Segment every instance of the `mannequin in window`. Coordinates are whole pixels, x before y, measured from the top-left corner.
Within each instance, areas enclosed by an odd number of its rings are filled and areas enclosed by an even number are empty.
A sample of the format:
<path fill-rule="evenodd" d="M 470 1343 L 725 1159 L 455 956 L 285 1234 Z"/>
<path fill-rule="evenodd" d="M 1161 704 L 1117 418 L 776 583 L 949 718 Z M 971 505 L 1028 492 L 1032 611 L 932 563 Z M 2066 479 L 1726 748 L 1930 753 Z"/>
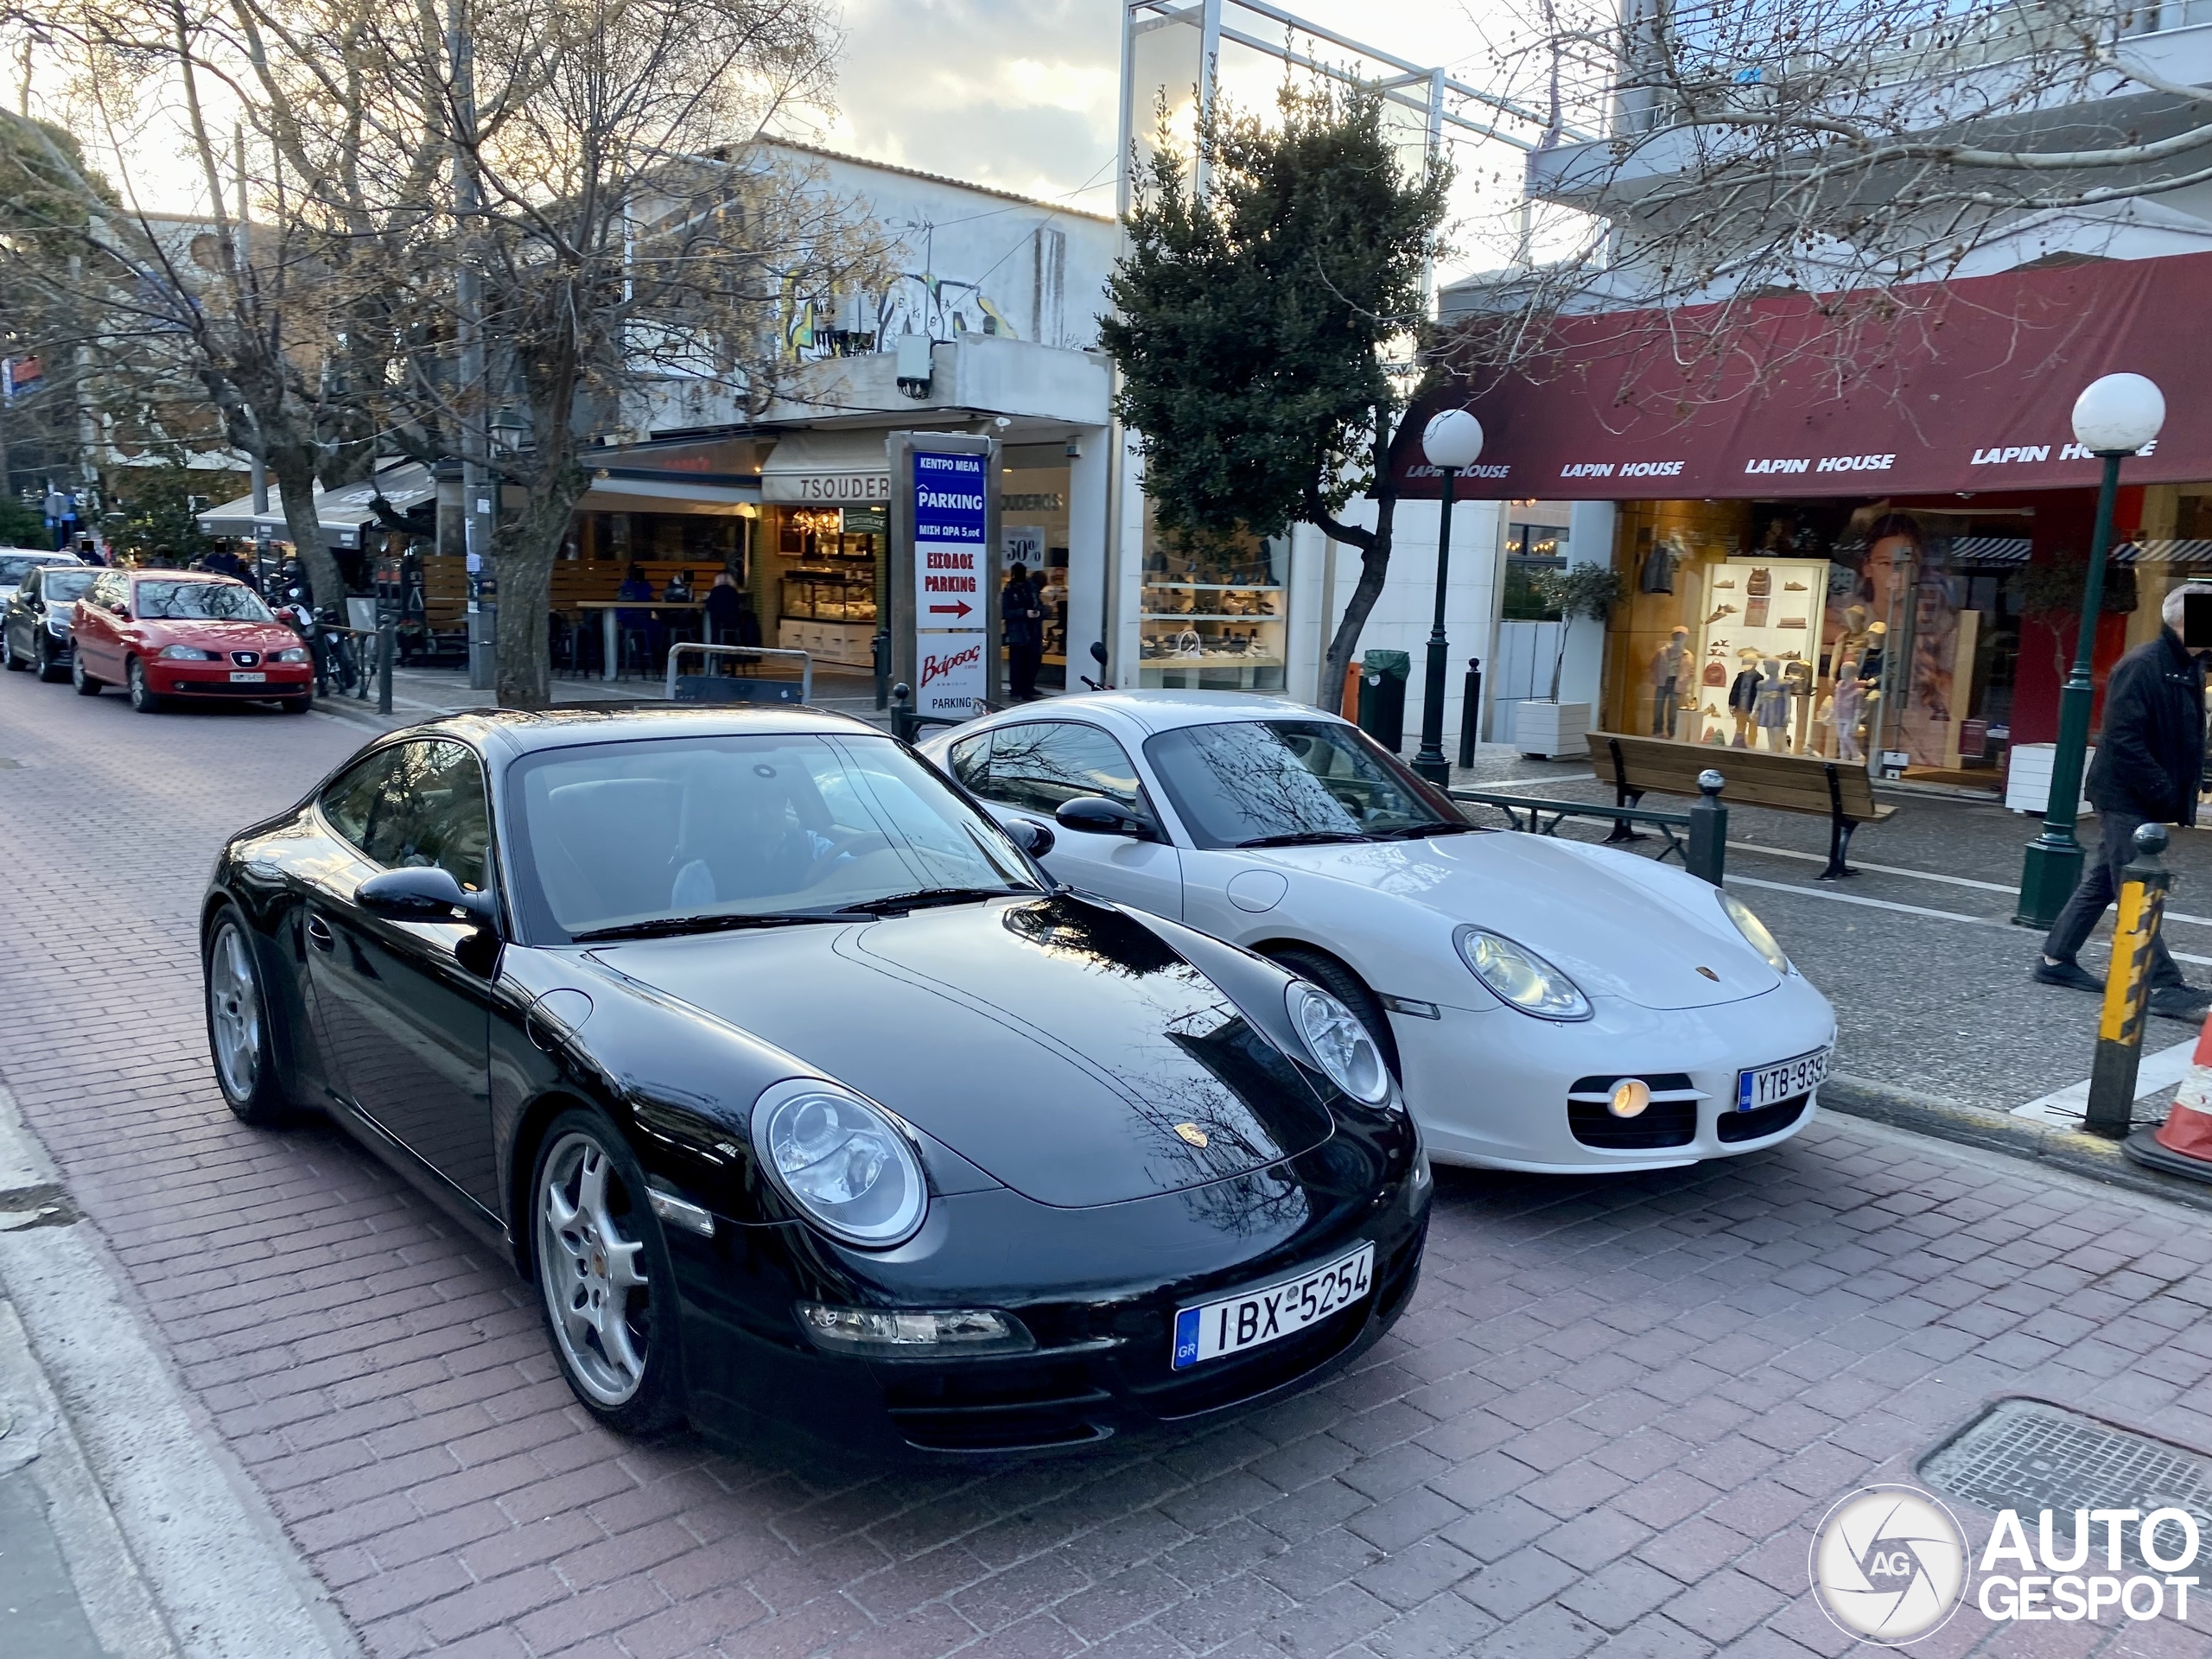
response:
<path fill-rule="evenodd" d="M 1756 724 L 1764 741 L 1762 747 L 1771 752 L 1786 752 L 1788 746 L 1788 728 L 1789 715 L 1789 690 L 1777 658 L 1761 658 L 1755 713 Z"/>
<path fill-rule="evenodd" d="M 1738 652 L 1739 670 L 1729 688 L 1728 704 L 1733 727 L 1729 747 L 1740 748 L 1752 747 L 1751 735 L 1755 728 L 1761 677 L 1758 669 L 1758 655 L 1755 650 L 1746 647 Z"/>
<path fill-rule="evenodd" d="M 1656 653 L 1649 673 L 1653 693 L 1650 734 L 1660 736 L 1672 736 L 1676 708 L 1684 685 L 1691 677 L 1693 657 L 1687 627 L 1677 626 L 1672 630 L 1669 641 Z"/>

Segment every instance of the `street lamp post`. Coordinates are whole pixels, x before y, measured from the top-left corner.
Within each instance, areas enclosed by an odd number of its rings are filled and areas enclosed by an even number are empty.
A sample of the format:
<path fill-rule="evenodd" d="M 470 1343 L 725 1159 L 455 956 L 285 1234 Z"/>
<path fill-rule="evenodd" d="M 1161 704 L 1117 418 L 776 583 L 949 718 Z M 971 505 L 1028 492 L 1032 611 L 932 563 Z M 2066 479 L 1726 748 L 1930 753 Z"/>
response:
<path fill-rule="evenodd" d="M 1425 456 L 1442 474 L 1442 486 L 1433 626 L 1427 645 L 1420 749 L 1411 765 L 1418 775 L 1441 788 L 1449 785 L 1451 767 L 1441 747 L 1448 648 L 1445 626 L 1450 536 L 1456 479 L 1459 473 L 1473 464 L 1480 453 L 1484 437 L 1478 419 L 1464 410 L 1445 410 L 1431 419 L 1424 429 L 1422 442 Z"/>
<path fill-rule="evenodd" d="M 2076 442 L 2103 461 L 2102 474 L 2073 667 L 2062 692 L 2059 730 L 2053 759 L 2050 795 L 2042 832 L 2026 849 L 2015 921 L 2021 925 L 2050 928 L 2080 879 L 2084 855 L 2075 833 L 2093 700 L 2093 658 L 2121 461 L 2155 439 L 2165 416 L 2164 398 L 2157 385 L 2138 373 L 2113 373 L 2095 380 L 2079 395 L 2071 415 Z"/>

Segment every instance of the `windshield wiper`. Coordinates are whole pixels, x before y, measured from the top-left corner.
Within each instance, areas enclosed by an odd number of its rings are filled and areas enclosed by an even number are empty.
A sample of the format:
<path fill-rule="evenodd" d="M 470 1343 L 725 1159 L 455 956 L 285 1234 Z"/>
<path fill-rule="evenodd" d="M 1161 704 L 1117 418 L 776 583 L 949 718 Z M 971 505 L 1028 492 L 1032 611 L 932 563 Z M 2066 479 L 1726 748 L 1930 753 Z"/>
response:
<path fill-rule="evenodd" d="M 717 931 L 772 927 L 810 923 L 835 922 L 845 919 L 839 912 L 812 911 L 745 914 L 707 914 L 664 918 L 583 931 L 570 936 L 574 944 L 588 944 L 633 940 Z"/>
<path fill-rule="evenodd" d="M 1362 832 L 1332 830 L 1304 830 L 1254 837 L 1233 843 L 1236 847 L 1244 849 L 1344 843 L 1365 842 L 1372 838 Z"/>
<path fill-rule="evenodd" d="M 1478 832 L 1482 827 L 1463 821 L 1440 820 L 1436 822 L 1406 825 L 1391 830 L 1375 832 L 1375 838 L 1380 840 L 1401 840 L 1424 839 L 1430 836 Z"/>
<path fill-rule="evenodd" d="M 849 903 L 823 914 L 836 917 L 860 914 L 881 917 L 899 914 L 915 908 L 974 901 L 1032 891 L 1022 887 L 988 888 L 971 887 L 928 888 Z"/>

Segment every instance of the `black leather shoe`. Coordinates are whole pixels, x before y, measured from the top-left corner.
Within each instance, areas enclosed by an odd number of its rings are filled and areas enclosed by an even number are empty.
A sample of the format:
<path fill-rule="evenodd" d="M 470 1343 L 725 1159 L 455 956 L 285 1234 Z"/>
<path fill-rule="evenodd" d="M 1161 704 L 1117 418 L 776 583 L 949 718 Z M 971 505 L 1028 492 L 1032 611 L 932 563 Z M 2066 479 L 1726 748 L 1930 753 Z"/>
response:
<path fill-rule="evenodd" d="M 2031 976 L 2037 982 L 2069 988 L 2095 994 L 2102 994 L 2104 983 L 2074 962 L 2050 963 L 2039 959 Z"/>
<path fill-rule="evenodd" d="M 2212 1010 L 2212 990 L 2183 985 L 2163 988 L 2152 991 L 2145 1006 L 2150 1014 L 2171 1019 L 2200 1024 Z"/>

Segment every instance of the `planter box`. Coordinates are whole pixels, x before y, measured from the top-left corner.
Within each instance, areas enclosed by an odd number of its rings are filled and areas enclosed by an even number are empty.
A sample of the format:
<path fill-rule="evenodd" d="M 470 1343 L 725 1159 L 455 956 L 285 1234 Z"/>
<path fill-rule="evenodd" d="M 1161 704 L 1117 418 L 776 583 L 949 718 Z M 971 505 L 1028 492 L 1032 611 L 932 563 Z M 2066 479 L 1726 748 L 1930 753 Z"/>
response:
<path fill-rule="evenodd" d="M 1580 702 L 1554 703 L 1548 701 L 1527 701 L 1518 704 L 1515 722 L 1514 745 L 1523 754 L 1537 758 L 1552 758 L 1586 753 L 1585 734 L 1589 728 L 1591 704 Z"/>
<path fill-rule="evenodd" d="M 2047 810 L 2056 747 L 2053 743 L 2013 745 L 2008 751 L 2005 801 L 2006 809 L 2039 817 Z M 2084 777 L 2097 751 L 2092 746 L 2086 751 L 2083 767 Z M 2079 803 L 2079 813 L 2086 817 L 2094 811 L 2086 797 Z"/>

